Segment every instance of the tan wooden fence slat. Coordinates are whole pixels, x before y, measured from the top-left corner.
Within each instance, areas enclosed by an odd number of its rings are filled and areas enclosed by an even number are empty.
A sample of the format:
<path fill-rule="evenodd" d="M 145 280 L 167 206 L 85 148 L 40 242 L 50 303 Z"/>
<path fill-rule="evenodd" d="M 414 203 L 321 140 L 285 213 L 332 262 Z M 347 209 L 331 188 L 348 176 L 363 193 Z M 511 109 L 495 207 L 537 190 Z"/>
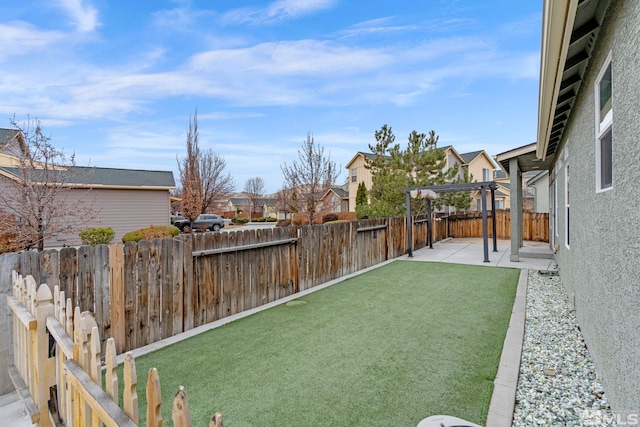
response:
<path fill-rule="evenodd" d="M 190 412 L 188 404 L 187 396 L 183 386 L 179 386 L 179 389 L 175 396 L 173 401 L 172 412 L 172 418 L 174 427 L 192 427 L 192 421 Z"/>
<path fill-rule="evenodd" d="M 137 382 L 137 378 L 135 362 L 133 357 L 133 353 L 130 351 L 125 354 L 125 358 L 123 370 L 123 381 L 124 385 L 123 394 L 123 407 L 124 411 L 137 426 L 139 418 L 137 388 L 136 390 Z"/>
<path fill-rule="evenodd" d="M 34 314 L 37 324 L 37 331 L 36 342 L 34 350 L 36 356 L 34 374 L 37 380 L 34 397 L 39 409 L 40 413 L 39 421 L 40 427 L 47 427 L 51 425 L 50 419 L 48 413 L 49 389 L 56 383 L 55 372 L 55 359 L 49 357 L 49 336 L 46 327 L 46 319 L 54 314 L 53 297 L 49 288 L 46 284 L 42 284 L 38 289 L 36 297 L 37 304 Z"/>
<path fill-rule="evenodd" d="M 118 365 L 117 360 L 116 346 L 114 338 L 110 338 L 106 341 L 105 350 L 105 364 L 106 368 L 105 373 L 105 391 L 110 398 L 117 404 L 118 403 L 119 391 L 117 368 Z"/>
<path fill-rule="evenodd" d="M 223 418 L 221 414 L 219 413 L 215 413 L 210 422 L 210 423 L 209 427 L 223 427 Z"/>
<path fill-rule="evenodd" d="M 162 427 L 162 417 L 160 408 L 162 400 L 160 384 L 157 368 L 150 368 L 148 375 L 148 379 L 146 388 L 147 406 L 147 427 Z"/>

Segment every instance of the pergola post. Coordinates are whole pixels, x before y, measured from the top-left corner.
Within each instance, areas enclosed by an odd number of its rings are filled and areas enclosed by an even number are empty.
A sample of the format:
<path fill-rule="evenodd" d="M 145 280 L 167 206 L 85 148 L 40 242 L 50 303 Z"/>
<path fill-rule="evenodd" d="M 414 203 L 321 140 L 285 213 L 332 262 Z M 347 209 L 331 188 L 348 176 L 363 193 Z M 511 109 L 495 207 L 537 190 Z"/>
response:
<path fill-rule="evenodd" d="M 428 213 L 427 221 L 428 223 L 428 238 L 429 248 L 433 250 L 433 244 L 432 213 L 432 203 L 431 199 L 427 199 Z"/>
<path fill-rule="evenodd" d="M 487 212 L 486 188 L 483 184 L 481 187 L 482 215 L 483 231 L 484 262 L 490 262 L 488 252 L 488 235 Z"/>
<path fill-rule="evenodd" d="M 495 195 L 495 189 L 491 187 L 491 204 L 492 216 L 493 238 L 493 252 L 498 252 L 497 247 L 497 241 L 496 220 L 496 216 Z"/>
<path fill-rule="evenodd" d="M 406 190 L 406 202 L 407 224 L 408 246 L 408 256 L 409 258 L 413 257 L 413 245 L 412 232 L 411 209 L 411 198 L 410 191 Z"/>

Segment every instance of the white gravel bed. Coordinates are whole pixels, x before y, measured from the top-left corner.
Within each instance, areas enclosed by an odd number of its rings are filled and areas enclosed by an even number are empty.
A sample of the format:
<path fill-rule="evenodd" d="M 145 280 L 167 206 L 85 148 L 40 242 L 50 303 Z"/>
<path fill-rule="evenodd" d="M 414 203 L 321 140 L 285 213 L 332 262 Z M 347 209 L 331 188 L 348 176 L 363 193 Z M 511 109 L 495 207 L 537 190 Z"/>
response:
<path fill-rule="evenodd" d="M 595 370 L 564 288 L 559 277 L 541 276 L 538 271 L 530 271 L 528 278 L 525 331 L 513 422 L 513 426 L 586 426 L 615 425 L 603 388 L 597 378 Z"/>

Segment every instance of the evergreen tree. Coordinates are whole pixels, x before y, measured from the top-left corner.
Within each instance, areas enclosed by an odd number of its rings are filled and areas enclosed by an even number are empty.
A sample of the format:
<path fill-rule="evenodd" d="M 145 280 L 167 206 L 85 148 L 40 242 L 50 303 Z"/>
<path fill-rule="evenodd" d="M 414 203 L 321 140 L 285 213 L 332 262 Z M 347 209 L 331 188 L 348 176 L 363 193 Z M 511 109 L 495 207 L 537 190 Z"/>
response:
<path fill-rule="evenodd" d="M 376 145 L 368 145 L 374 155 L 374 159 L 366 159 L 366 167 L 372 172 L 372 187 L 369 193 L 371 203 L 357 211 L 359 216 L 372 218 L 381 217 L 401 216 L 405 215 L 405 189 L 411 187 L 437 185 L 441 185 L 451 181 L 458 173 L 457 166 L 446 169 L 445 151 L 437 147 L 438 137 L 433 130 L 428 135 L 412 131 L 409 136 L 406 148 L 402 150 L 399 144 L 395 144 L 395 135 L 390 127 L 383 125 L 381 129 L 375 133 Z M 411 203 L 413 214 L 426 213 L 426 202 L 420 198 L 420 202 Z"/>
<path fill-rule="evenodd" d="M 367 190 L 365 185 L 363 181 L 358 186 L 357 192 L 356 195 L 356 206 L 364 205 L 367 204 Z"/>

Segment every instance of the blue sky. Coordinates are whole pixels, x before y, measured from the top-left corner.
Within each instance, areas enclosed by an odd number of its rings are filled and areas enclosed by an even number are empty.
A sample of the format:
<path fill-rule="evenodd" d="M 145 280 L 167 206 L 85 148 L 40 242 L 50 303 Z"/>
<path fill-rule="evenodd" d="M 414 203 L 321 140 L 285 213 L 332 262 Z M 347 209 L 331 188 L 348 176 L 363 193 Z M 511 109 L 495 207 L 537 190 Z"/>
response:
<path fill-rule="evenodd" d="M 374 132 L 386 123 L 394 129 L 396 141 L 404 145 L 410 131 L 437 131 L 441 145 L 453 145 L 460 153 L 484 149 L 491 155 L 535 141 L 542 1 L 482 0 L 257 0 L 209 1 L 3 0 L 0 7 L 0 127 L 9 127 L 9 117 L 40 119 L 53 144 L 68 154 L 75 152 L 78 165 L 174 171 L 177 180 L 176 156 L 185 153 L 185 137 L 190 115 L 198 108 L 201 148 L 211 148 L 224 158 L 240 192 L 248 178 L 262 176 L 270 193 L 279 190 L 283 180 L 280 165 L 294 161 L 308 131 L 342 169 L 357 151 L 368 151 L 368 144 L 374 143 Z M 338 182 L 343 183 L 347 175 L 344 169 Z"/>

